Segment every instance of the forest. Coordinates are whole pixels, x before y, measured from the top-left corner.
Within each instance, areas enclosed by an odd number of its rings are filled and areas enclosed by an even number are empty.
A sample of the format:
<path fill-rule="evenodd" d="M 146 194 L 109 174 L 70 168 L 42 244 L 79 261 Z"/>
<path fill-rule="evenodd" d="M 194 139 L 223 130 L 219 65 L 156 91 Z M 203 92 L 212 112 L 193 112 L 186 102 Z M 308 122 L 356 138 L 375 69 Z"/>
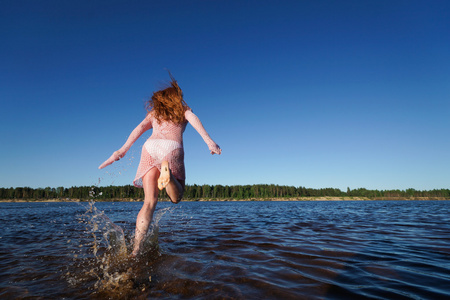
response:
<path fill-rule="evenodd" d="M 322 197 L 348 197 L 374 199 L 396 199 L 400 198 L 405 199 L 421 198 L 438 199 L 450 199 L 450 189 L 442 189 L 423 191 L 413 189 L 401 190 L 370 190 L 363 188 L 353 189 L 347 188 L 347 191 L 341 191 L 340 189 L 332 188 L 315 189 L 311 188 L 262 184 L 254 185 L 196 185 L 187 185 L 185 191 L 183 200 L 194 201 L 201 199 L 218 200 L 250 200 L 254 199 L 263 200 L 268 200 L 276 198 L 287 198 L 291 199 L 309 197 L 313 198 Z M 103 187 L 91 186 L 70 187 L 70 188 L 61 187 L 53 188 L 49 187 L 43 188 L 18 187 L 14 188 L 0 188 L 0 200 L 16 200 L 43 201 L 53 199 L 60 199 L 61 201 L 72 200 L 88 201 L 89 200 L 103 201 L 120 200 L 126 201 L 133 200 L 141 201 L 144 197 L 143 189 L 135 187 L 131 185 L 123 186 L 107 186 Z M 164 191 L 159 193 L 162 199 L 168 199 Z"/>

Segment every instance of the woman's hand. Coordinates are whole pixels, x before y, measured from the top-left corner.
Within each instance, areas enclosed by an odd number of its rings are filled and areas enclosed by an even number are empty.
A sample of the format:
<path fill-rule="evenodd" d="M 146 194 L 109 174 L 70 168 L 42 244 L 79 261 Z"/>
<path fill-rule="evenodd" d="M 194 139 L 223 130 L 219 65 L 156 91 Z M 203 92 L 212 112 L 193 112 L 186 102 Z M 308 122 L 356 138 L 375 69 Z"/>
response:
<path fill-rule="evenodd" d="M 99 166 L 99 169 L 105 168 L 107 166 L 111 164 L 116 161 L 120 160 L 120 159 L 127 153 L 121 150 L 118 150 L 113 153 L 110 158 L 109 158 L 103 163 Z"/>
<path fill-rule="evenodd" d="M 220 147 L 216 144 L 215 143 L 210 145 L 209 146 L 210 153 L 213 155 L 216 154 L 220 155 L 222 151 Z"/>

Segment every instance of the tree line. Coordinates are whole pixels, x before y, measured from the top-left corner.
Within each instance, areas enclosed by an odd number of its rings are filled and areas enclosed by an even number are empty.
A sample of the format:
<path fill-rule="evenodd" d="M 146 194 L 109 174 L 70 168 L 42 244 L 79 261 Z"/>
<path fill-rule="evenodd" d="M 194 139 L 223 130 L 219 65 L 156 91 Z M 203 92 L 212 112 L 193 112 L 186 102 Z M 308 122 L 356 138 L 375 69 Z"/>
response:
<path fill-rule="evenodd" d="M 184 200 L 211 199 L 236 199 L 240 200 L 251 199 L 289 198 L 312 197 L 362 197 L 372 199 L 407 198 L 429 198 L 450 199 L 450 189 L 439 189 L 423 191 L 413 189 L 399 190 L 368 190 L 364 188 L 352 189 L 348 188 L 345 192 L 335 188 L 327 188 L 317 189 L 301 187 L 262 184 L 254 185 L 197 185 L 186 185 Z M 103 187 L 91 186 L 70 187 L 70 188 L 61 187 L 53 188 L 50 187 L 42 188 L 18 187 L 14 188 L 0 188 L 0 199 L 5 200 L 38 200 L 59 199 L 63 200 L 70 199 L 89 200 L 93 199 L 98 200 L 142 200 L 144 197 L 143 189 L 135 187 L 131 185 L 123 186 L 107 186 Z M 162 191 L 159 196 L 164 199 L 168 196 Z"/>

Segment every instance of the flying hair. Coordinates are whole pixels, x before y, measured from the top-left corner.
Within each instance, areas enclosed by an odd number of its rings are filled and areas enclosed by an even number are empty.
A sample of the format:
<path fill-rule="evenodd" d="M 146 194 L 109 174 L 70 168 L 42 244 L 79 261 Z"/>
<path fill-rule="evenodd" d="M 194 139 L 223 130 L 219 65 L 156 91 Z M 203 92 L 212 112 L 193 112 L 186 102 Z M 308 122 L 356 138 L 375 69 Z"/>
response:
<path fill-rule="evenodd" d="M 183 93 L 177 82 L 170 72 L 168 70 L 171 81 L 167 85 L 154 93 L 146 104 L 146 108 L 149 113 L 153 113 L 159 124 L 163 121 L 169 121 L 174 123 L 179 124 L 185 121 L 184 112 L 189 109 L 183 98 Z"/>

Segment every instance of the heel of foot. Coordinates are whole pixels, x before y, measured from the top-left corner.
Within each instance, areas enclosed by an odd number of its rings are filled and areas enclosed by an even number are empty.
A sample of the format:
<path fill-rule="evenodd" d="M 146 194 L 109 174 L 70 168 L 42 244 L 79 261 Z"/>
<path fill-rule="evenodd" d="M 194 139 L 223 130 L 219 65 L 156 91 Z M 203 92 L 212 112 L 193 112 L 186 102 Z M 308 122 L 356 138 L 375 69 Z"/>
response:
<path fill-rule="evenodd" d="M 165 188 L 170 181 L 170 175 L 171 177 L 169 166 L 167 161 L 164 161 L 163 163 L 162 161 L 160 175 L 158 179 L 158 188 L 161 190 Z"/>

